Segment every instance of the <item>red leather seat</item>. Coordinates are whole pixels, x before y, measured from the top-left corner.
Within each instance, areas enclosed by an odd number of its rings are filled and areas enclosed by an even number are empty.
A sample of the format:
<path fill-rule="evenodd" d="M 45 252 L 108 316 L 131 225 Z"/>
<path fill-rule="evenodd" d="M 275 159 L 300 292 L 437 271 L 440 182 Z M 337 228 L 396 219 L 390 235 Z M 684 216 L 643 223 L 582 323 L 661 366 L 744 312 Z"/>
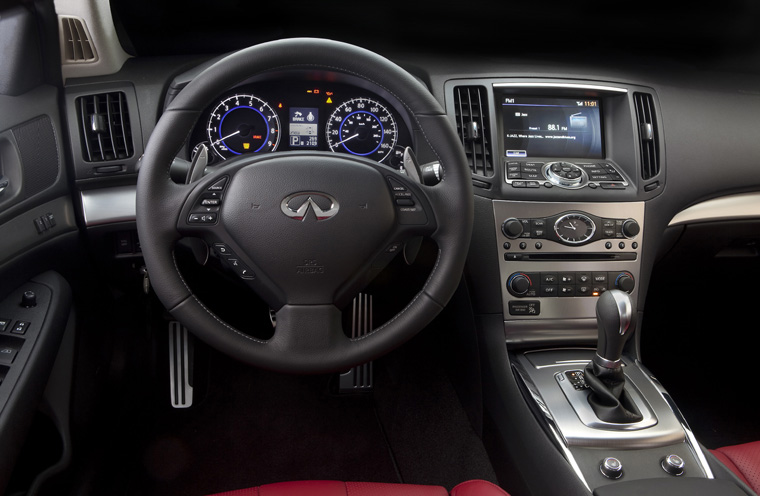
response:
<path fill-rule="evenodd" d="M 440 486 L 431 486 L 400 484 L 356 482 L 322 481 L 299 481 L 270 484 L 252 488 L 220 493 L 212 496 L 448 496 L 446 489 Z M 510 496 L 496 485 L 486 481 L 474 480 L 461 483 L 451 490 L 450 496 Z"/>
<path fill-rule="evenodd" d="M 760 493 L 760 441 L 738 445 L 725 447 L 711 451 L 715 456 L 730 469 L 744 482 L 757 493 Z"/>

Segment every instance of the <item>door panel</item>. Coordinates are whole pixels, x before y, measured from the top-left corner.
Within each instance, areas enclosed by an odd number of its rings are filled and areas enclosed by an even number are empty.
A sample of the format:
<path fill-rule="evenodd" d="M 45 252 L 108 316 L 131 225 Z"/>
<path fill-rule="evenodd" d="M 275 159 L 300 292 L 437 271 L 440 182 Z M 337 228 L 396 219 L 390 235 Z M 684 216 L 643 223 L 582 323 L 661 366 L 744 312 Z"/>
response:
<path fill-rule="evenodd" d="M 49 50 L 50 40 L 58 37 L 55 32 L 45 32 L 51 24 L 47 18 L 55 13 L 47 0 L 0 8 L 0 45 L 3 51 L 0 61 L 0 460 L 0 494 L 5 490 L 18 454 L 24 444 L 29 426 L 42 397 L 65 330 L 73 328 L 72 293 L 69 283 L 59 272 L 72 274 L 71 260 L 80 256 L 75 210 L 67 176 L 62 123 L 59 107 L 60 77 L 49 77 L 50 57 L 59 58 L 57 50 Z"/>

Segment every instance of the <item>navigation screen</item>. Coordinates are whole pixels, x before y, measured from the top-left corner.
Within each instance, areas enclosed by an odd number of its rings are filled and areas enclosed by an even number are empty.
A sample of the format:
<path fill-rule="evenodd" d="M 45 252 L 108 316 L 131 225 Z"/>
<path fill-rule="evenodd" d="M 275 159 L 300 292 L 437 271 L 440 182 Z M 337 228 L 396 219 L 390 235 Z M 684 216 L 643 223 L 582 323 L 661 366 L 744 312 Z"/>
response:
<path fill-rule="evenodd" d="M 527 157 L 602 158 L 602 138 L 599 100 L 556 98 L 516 96 L 503 96 L 501 101 L 504 129 L 504 143 L 507 157 L 519 158 Z"/>

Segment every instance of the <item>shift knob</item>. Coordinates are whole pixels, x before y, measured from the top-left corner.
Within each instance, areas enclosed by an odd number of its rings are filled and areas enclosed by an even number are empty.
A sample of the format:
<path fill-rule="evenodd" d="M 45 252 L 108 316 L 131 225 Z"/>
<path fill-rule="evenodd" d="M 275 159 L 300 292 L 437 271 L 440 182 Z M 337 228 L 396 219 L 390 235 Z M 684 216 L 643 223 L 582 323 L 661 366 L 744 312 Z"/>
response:
<path fill-rule="evenodd" d="M 628 332 L 632 321 L 632 305 L 630 297 L 627 293 L 619 290 L 609 290 L 601 294 L 597 302 L 596 309 L 598 332 L 597 357 L 593 360 L 599 365 L 606 368 L 616 368 L 620 366 L 619 361 L 621 357 L 624 345 L 629 336 Z"/>

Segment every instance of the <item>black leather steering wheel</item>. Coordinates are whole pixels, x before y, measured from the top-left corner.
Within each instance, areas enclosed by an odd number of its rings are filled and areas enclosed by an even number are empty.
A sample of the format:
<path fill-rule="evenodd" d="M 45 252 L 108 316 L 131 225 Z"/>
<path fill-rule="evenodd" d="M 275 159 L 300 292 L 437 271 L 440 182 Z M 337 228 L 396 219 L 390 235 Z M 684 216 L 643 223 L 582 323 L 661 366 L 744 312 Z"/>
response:
<path fill-rule="evenodd" d="M 162 115 L 147 145 L 139 174 L 137 192 L 137 225 L 145 261 L 156 294 L 172 315 L 208 344 L 242 361 L 265 368 L 289 372 L 313 373 L 343 370 L 381 356 L 416 334 L 442 310 L 458 286 L 469 246 L 473 219 L 473 203 L 469 169 L 457 136 L 439 103 L 417 79 L 383 57 L 355 46 L 321 39 L 289 39 L 258 45 L 230 55 L 200 74 L 181 91 Z M 192 184 L 176 184 L 169 177 L 170 166 L 202 112 L 217 95 L 259 73 L 295 69 L 335 71 L 366 79 L 396 97 L 408 110 L 415 130 L 438 157 L 444 176 L 436 186 L 424 186 L 391 169 L 365 159 L 327 152 L 285 152 L 243 157 Z M 175 244 L 183 236 L 200 237 L 210 244 L 221 244 L 235 259 L 247 282 L 276 312 L 277 324 L 273 338 L 263 341 L 238 331 L 209 310 L 186 285 L 174 259 Z M 361 338 L 349 339 L 343 333 L 339 308 L 357 293 L 370 275 L 405 239 L 428 235 L 439 246 L 438 258 L 424 287 L 399 314 Z M 197 217 L 199 203 L 211 193 L 222 200 L 217 215 Z M 398 206 L 396 198 L 412 199 L 415 206 Z"/>

